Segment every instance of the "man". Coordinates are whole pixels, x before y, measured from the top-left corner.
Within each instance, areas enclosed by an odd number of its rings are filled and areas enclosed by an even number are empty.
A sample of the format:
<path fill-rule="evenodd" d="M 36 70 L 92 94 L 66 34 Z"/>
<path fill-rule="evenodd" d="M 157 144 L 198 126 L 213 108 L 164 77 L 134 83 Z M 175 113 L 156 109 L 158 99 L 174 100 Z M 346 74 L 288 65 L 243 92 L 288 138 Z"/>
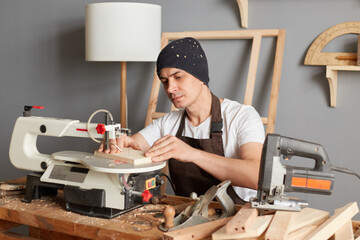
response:
<path fill-rule="evenodd" d="M 217 98 L 208 88 L 209 81 L 207 60 L 204 52 L 198 41 L 192 38 L 185 38 L 171 42 L 160 53 L 157 60 L 157 73 L 167 95 L 176 108 L 181 110 L 172 112 L 155 121 L 144 129 L 130 137 L 123 136 L 115 141 L 120 148 L 129 147 L 144 151 L 146 157 L 151 157 L 152 161 L 168 161 L 170 176 L 176 187 L 176 195 L 188 196 L 192 192 L 202 195 L 212 186 L 229 179 L 234 187 L 228 189 L 228 193 L 236 203 L 241 203 L 256 195 L 257 182 L 261 156 L 262 144 L 264 140 L 264 129 L 259 115 L 253 107 L 242 105 L 234 101 Z M 104 152 L 114 153 L 119 151 L 115 146 L 111 145 L 111 149 Z M 103 146 L 100 146 L 99 151 L 103 151 Z"/>

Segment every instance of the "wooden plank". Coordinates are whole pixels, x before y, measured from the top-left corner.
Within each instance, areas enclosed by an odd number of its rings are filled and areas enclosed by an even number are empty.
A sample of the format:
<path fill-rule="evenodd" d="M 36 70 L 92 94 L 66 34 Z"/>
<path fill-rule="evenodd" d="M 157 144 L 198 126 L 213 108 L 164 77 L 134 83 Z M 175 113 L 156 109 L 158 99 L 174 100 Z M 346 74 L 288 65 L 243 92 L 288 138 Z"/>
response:
<path fill-rule="evenodd" d="M 273 215 L 266 215 L 264 216 L 260 216 L 256 217 L 252 225 L 251 225 L 247 228 L 245 232 L 240 233 L 236 233 L 230 234 L 226 232 L 226 227 L 222 227 L 217 231 L 212 234 L 212 239 L 216 240 L 235 239 L 242 239 L 255 238 L 261 236 L 265 231 L 269 225 L 273 217 Z"/>
<path fill-rule="evenodd" d="M 175 240 L 202 239 L 210 237 L 212 233 L 216 231 L 227 223 L 231 218 L 232 217 L 227 217 L 229 218 L 225 218 L 213 221 L 206 223 L 193 226 L 182 229 L 169 232 L 163 234 L 163 239 L 166 240 Z"/>
<path fill-rule="evenodd" d="M 294 213 L 293 221 L 290 227 L 289 228 L 289 232 L 293 232 L 301 228 L 311 225 L 319 225 L 329 218 L 329 212 L 316 209 L 309 208 L 305 208 L 300 211 L 301 212 Z"/>
<path fill-rule="evenodd" d="M 270 95 L 270 99 L 268 111 L 268 115 L 267 119 L 268 119 L 266 130 L 266 134 L 275 132 L 275 125 L 277 109 L 278 100 L 280 83 L 281 76 L 281 72 L 283 60 L 285 41 L 285 30 L 279 29 L 276 46 L 274 64 L 272 81 L 272 85 Z"/>
<path fill-rule="evenodd" d="M 306 239 L 310 240 L 323 239 L 327 239 L 329 238 L 336 232 L 356 214 L 359 210 L 356 202 L 352 202 L 339 209 L 335 214 L 317 228 L 314 232 L 309 235 Z"/>
<path fill-rule="evenodd" d="M 254 37 L 252 47 L 250 59 L 249 68 L 246 87 L 244 100 L 244 104 L 248 105 L 252 105 L 252 103 L 255 87 L 256 75 L 259 57 L 261 44 L 262 37 L 261 33 L 256 33 Z"/>
<path fill-rule="evenodd" d="M 255 219 L 258 215 L 258 210 L 254 208 L 251 208 L 250 203 L 246 203 L 237 213 L 225 226 L 227 234 L 228 233 L 239 233 L 247 231 L 247 230 L 253 223 Z"/>
<path fill-rule="evenodd" d="M 294 214 L 293 212 L 277 211 L 275 214 L 273 219 L 266 233 L 265 234 L 265 239 L 268 240 L 279 240 L 286 239 L 286 238 L 289 233 L 289 229 L 292 223 L 292 221 Z"/>
<path fill-rule="evenodd" d="M 95 151 L 95 155 L 99 157 L 107 158 L 109 159 L 118 160 L 122 162 L 133 164 L 135 165 L 147 163 L 151 163 L 152 161 L 150 157 L 146 157 L 144 156 L 144 152 L 130 148 L 122 148 L 123 151 L 119 153 L 108 154 L 101 152 Z"/>

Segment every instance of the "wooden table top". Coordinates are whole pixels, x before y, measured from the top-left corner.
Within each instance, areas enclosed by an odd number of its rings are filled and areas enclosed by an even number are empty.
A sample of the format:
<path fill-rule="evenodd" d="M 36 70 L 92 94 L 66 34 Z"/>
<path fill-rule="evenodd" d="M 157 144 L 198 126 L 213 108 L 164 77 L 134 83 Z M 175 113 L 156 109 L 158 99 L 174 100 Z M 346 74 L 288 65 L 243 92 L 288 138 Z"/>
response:
<path fill-rule="evenodd" d="M 6 221 L 0 221 L 0 225 L 4 224 L 8 221 L 29 226 L 79 237 L 93 239 L 162 239 L 162 233 L 158 227 L 164 220 L 160 213 L 166 204 L 175 205 L 191 201 L 190 199 L 176 196 L 167 196 L 163 204 L 151 205 L 153 204 L 146 205 L 140 208 L 112 219 L 104 219 L 86 216 L 66 211 L 61 190 L 56 197 L 44 197 L 40 199 L 34 200 L 30 203 L 24 203 L 20 200 L 24 198 L 24 195 L 7 196 L 0 199 L 0 219 Z"/>

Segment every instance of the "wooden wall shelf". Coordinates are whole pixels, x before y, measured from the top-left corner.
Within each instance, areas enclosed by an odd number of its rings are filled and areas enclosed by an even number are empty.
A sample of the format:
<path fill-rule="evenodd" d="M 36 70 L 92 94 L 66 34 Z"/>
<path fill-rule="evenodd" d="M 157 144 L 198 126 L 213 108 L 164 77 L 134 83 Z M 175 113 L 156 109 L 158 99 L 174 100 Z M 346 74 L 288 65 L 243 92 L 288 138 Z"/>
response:
<path fill-rule="evenodd" d="M 330 103 L 331 107 L 336 107 L 337 91 L 338 71 L 360 71 L 360 66 L 326 66 L 326 78 L 328 79 L 330 91 Z"/>

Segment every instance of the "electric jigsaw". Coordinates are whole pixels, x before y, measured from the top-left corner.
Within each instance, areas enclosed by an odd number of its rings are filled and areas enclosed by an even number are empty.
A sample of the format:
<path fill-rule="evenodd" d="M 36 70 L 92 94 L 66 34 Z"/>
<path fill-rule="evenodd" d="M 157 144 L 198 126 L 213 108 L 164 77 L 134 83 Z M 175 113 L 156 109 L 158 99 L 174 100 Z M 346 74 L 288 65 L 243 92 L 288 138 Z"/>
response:
<path fill-rule="evenodd" d="M 106 158 L 97 157 L 92 153 L 73 151 L 64 151 L 56 152 L 51 155 L 40 153 L 37 148 L 37 136 L 63 137 L 68 136 L 90 138 L 97 142 L 104 139 L 104 144 L 106 148 L 111 144 L 110 139 L 114 139 L 126 133 L 129 129 L 122 129 L 120 125 L 114 123 L 111 113 L 102 109 L 95 112 L 91 115 L 87 123 L 76 120 L 31 116 L 31 109 L 44 107 L 30 106 L 25 106 L 23 116 L 18 118 L 15 124 L 10 144 L 9 154 L 12 164 L 17 168 L 35 172 L 27 176 L 25 197 L 23 201 L 29 202 L 47 195 L 56 195 L 59 189 L 63 190 L 65 205 L 67 210 L 90 216 L 105 218 L 112 218 L 143 205 L 153 196 L 160 195 L 160 187 L 163 183 L 161 169 L 166 166 L 166 162 L 152 162 L 135 165 Z M 91 123 L 92 116 L 100 112 L 105 112 L 105 124 L 99 124 Z"/>
<path fill-rule="evenodd" d="M 259 176 L 257 197 L 250 200 L 252 208 L 281 210 L 296 211 L 300 211 L 302 207 L 308 205 L 306 201 L 288 197 L 284 192 L 299 192 L 323 194 L 330 195 L 332 192 L 334 184 L 334 175 L 331 170 L 331 165 L 324 149 L 321 145 L 296 139 L 285 137 L 275 134 L 268 134 L 266 138 L 263 146 Z M 293 156 L 295 156 L 312 159 L 316 162 L 313 168 L 297 167 L 282 164 Z"/>

